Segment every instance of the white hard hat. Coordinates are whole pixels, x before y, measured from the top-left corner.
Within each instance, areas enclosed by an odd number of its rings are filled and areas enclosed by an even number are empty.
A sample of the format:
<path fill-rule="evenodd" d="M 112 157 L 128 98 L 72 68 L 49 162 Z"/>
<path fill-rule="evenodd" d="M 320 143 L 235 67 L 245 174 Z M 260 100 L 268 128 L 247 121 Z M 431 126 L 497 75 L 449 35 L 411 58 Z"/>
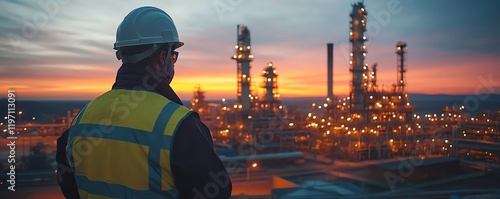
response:
<path fill-rule="evenodd" d="M 158 8 L 149 6 L 145 6 L 133 10 L 126 16 L 117 29 L 116 37 L 116 41 L 114 44 L 114 49 L 118 50 L 123 47 L 151 44 L 162 44 L 167 43 L 177 48 L 181 47 L 184 43 L 179 41 L 178 32 L 171 17 L 164 11 Z"/>

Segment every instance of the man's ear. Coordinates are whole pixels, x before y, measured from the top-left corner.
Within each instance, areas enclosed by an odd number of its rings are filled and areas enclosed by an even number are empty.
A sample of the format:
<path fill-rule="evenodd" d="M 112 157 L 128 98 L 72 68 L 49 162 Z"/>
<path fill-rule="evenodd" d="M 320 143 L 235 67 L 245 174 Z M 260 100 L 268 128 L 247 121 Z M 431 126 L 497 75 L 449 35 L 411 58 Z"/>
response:
<path fill-rule="evenodd" d="M 167 52 L 166 51 L 162 51 L 158 54 L 158 58 L 157 59 L 158 63 L 160 63 L 160 65 L 163 65 L 165 61 Z"/>

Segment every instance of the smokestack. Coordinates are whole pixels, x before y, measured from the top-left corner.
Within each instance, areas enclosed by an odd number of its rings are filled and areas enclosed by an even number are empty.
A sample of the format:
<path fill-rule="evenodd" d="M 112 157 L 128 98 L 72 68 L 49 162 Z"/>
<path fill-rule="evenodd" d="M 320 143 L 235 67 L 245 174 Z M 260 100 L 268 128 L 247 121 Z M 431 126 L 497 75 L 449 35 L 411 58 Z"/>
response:
<path fill-rule="evenodd" d="M 328 84 L 327 96 L 328 98 L 333 99 L 333 50 L 334 44 L 332 43 L 327 43 L 327 71 L 328 69 L 327 76 L 327 84 Z"/>

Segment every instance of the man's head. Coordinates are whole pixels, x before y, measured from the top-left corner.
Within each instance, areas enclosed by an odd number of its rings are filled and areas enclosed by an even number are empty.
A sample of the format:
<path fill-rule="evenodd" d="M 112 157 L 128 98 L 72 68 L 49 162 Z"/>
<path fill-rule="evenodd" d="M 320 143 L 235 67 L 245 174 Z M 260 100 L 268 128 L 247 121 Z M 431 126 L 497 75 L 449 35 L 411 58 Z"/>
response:
<path fill-rule="evenodd" d="M 136 62 L 134 62 L 137 67 L 152 67 L 147 71 L 153 71 L 169 84 L 172 80 L 174 75 L 174 64 L 176 63 L 179 53 L 175 51 L 175 47 L 168 44 L 155 45 L 145 45 L 125 47 L 121 48 L 117 53 L 117 57 L 130 57 L 147 51 L 151 49 L 156 49 L 147 57 Z"/>
<path fill-rule="evenodd" d="M 117 29 L 116 40 L 114 47 L 118 59 L 121 59 L 123 63 L 137 63 L 137 65 L 148 66 L 153 67 L 157 74 L 161 77 L 168 83 L 172 80 L 174 73 L 174 64 L 177 59 L 178 53 L 174 50 L 185 44 L 179 41 L 178 34 L 173 21 L 167 13 L 160 9 L 148 6 L 135 9 L 127 15 Z"/>

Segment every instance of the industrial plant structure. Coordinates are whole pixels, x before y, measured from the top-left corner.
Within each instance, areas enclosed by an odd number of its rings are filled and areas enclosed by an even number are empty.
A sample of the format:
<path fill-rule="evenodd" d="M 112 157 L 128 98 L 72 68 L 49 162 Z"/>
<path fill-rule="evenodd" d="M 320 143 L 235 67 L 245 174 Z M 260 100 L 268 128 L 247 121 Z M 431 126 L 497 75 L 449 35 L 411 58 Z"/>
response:
<path fill-rule="evenodd" d="M 229 156 L 254 154 L 258 160 L 258 154 L 276 154 L 272 157 L 302 158 L 298 155 L 290 155 L 290 152 L 301 151 L 322 155 L 327 157 L 354 161 L 413 155 L 425 156 L 434 154 L 452 156 L 484 152 L 500 165 L 498 144 L 488 145 L 488 149 L 482 150 L 477 149 L 482 144 L 475 144 L 463 139 L 470 130 L 488 133 L 488 139 L 499 141 L 499 127 L 486 124 L 484 126 L 468 125 L 472 120 L 462 116 L 461 110 L 446 109 L 441 118 L 431 115 L 422 116 L 415 114 L 406 89 L 407 81 L 406 76 L 407 68 L 408 44 L 402 41 L 396 42 L 395 49 L 396 57 L 396 81 L 391 88 L 382 88 L 377 82 L 377 63 L 369 64 L 364 61 L 368 51 L 365 43 L 368 39 L 365 34 L 367 25 L 367 11 L 363 3 L 356 3 L 352 5 L 349 37 L 350 47 L 349 69 L 351 73 L 350 90 L 349 95 L 345 97 L 335 96 L 333 92 L 333 59 L 334 43 L 327 43 L 327 87 L 326 100 L 322 102 L 312 103 L 310 111 L 302 113 L 294 109 L 289 109 L 281 103 L 278 85 L 277 63 L 269 62 L 262 71 L 262 82 L 258 85 L 265 90 L 261 97 L 252 91 L 252 81 L 250 73 L 251 63 L 254 57 L 251 51 L 250 29 L 246 26 L 238 24 L 236 37 L 235 54 L 230 58 L 236 61 L 237 75 L 236 101 L 232 102 L 222 99 L 221 103 L 208 103 L 204 98 L 204 92 L 197 88 L 192 103 L 192 109 L 197 111 L 210 128 L 217 145 L 224 147 L 233 153 L 224 155 Z M 459 129 L 463 131 L 463 137 L 457 137 Z M 462 148 L 453 147 L 455 143 Z"/>

